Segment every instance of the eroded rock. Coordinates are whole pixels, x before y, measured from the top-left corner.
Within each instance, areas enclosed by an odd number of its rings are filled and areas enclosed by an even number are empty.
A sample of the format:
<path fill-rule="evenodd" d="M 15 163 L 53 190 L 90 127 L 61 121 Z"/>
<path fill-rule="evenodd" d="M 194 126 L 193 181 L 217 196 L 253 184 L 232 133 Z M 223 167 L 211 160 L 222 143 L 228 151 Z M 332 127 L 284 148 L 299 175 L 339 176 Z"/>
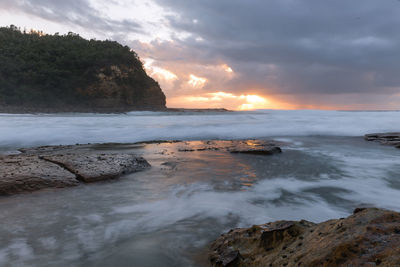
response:
<path fill-rule="evenodd" d="M 78 185 L 79 183 L 74 174 L 55 164 L 42 160 L 36 155 L 27 155 L 22 154 L 18 155 L 12 155 L 0 157 L 0 195 L 8 195 L 22 192 L 39 190 L 45 188 L 58 188 Z"/>
<path fill-rule="evenodd" d="M 106 154 L 84 153 L 82 154 L 67 154 L 47 155 L 41 156 L 42 159 L 59 165 L 76 175 L 78 179 L 84 182 L 93 182 L 117 178 L 124 174 L 127 174 L 143 170 L 151 166 L 145 159 L 131 154 Z"/>
<path fill-rule="evenodd" d="M 85 144 L 50 146 L 46 146 L 18 149 L 22 153 L 14 157 L 14 164 L 9 164 L 5 167 L 0 168 L 0 182 L 1 194 L 11 194 L 26 191 L 30 191 L 52 187 L 62 187 L 76 185 L 80 182 L 87 183 L 117 178 L 122 175 L 146 169 L 150 166 L 146 160 L 135 155 L 145 148 L 156 153 L 165 153 L 158 151 L 158 146 L 167 143 L 171 154 L 178 152 L 211 151 L 229 153 L 241 153 L 267 155 L 282 152 L 278 145 L 283 143 L 265 140 L 219 140 L 189 141 L 185 142 L 173 140 L 172 141 L 156 140 L 137 143 L 123 143 Z M 11 160 L 11 156 L 1 156 L 5 160 Z M 174 169 L 177 165 L 165 166 Z M 25 165 L 30 167 L 24 168 L 20 167 Z M 15 172 L 19 176 L 14 176 Z"/>
<path fill-rule="evenodd" d="M 245 229 L 235 229 L 226 234 L 224 234 L 211 244 L 210 259 L 211 266 L 376 266 L 400 266 L 400 213 L 374 208 L 357 209 L 355 213 L 347 218 L 343 219 L 332 220 L 317 224 L 306 221 L 281 221 L 255 226 Z M 231 261 L 227 261 L 226 255 L 230 255 L 234 251 L 241 257 L 236 257 Z"/>
<path fill-rule="evenodd" d="M 145 159 L 132 154 L 116 153 L 103 153 L 91 149 L 90 145 L 77 146 L 50 146 L 27 149 L 20 149 L 23 153 L 16 155 L 8 155 L 0 156 L 0 195 L 6 195 L 49 188 L 74 186 L 82 182 L 87 183 L 117 178 L 123 175 L 143 170 L 151 166 Z"/>
<path fill-rule="evenodd" d="M 369 134 L 365 135 L 365 140 L 370 141 L 375 141 L 385 145 L 389 145 L 394 146 L 398 148 L 400 148 L 400 132 L 395 132 L 393 133 L 377 133 Z"/>
<path fill-rule="evenodd" d="M 267 147 L 254 147 L 256 148 L 250 147 L 252 148 L 234 149 L 230 150 L 231 153 L 241 153 L 245 154 L 264 155 L 270 155 L 280 153 L 283 151 L 278 147 L 274 146 L 269 146 L 271 147 L 265 146 Z"/>
<path fill-rule="evenodd" d="M 178 151 L 183 152 L 206 151 L 226 151 L 232 153 L 254 154 L 257 155 L 270 155 L 282 152 L 277 142 L 270 141 L 264 140 L 211 140 L 207 141 L 195 141 L 185 142 L 179 147 Z"/>

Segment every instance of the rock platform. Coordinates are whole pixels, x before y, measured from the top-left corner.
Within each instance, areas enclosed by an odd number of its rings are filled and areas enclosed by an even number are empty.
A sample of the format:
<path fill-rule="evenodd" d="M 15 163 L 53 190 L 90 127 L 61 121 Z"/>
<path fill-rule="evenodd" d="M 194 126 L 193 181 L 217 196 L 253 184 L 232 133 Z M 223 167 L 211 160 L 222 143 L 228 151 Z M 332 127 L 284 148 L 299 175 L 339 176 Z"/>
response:
<path fill-rule="evenodd" d="M 137 155 L 139 150 L 146 150 L 146 156 L 151 157 L 151 153 L 160 153 L 160 149 L 165 152 L 166 146 L 162 150 L 159 146 L 167 145 L 167 149 L 170 154 L 200 151 L 217 151 L 223 153 L 237 153 L 261 155 L 270 155 L 282 152 L 277 142 L 262 140 L 215 140 L 193 141 L 175 141 L 154 140 L 140 143 L 118 143 L 86 144 L 46 146 L 19 149 L 20 154 L 12 155 L 0 155 L 0 195 L 7 195 L 38 190 L 48 188 L 58 188 L 74 186 L 84 183 L 88 183 L 114 179 L 127 174 L 147 169 L 151 166 L 145 159 Z"/>
<path fill-rule="evenodd" d="M 400 148 L 400 132 L 397 132 L 393 133 L 378 133 L 368 134 L 364 136 L 365 140 L 369 141 L 373 141 L 378 142 L 384 145 L 389 145 L 393 146 L 397 148 Z"/>
<path fill-rule="evenodd" d="M 56 146 L 54 147 L 44 147 L 32 149 L 22 149 L 23 153 L 15 155 L 6 155 L 0 156 L 0 195 L 6 195 L 48 188 L 59 188 L 79 185 L 81 183 L 87 183 L 101 181 L 118 178 L 123 175 L 143 170 L 151 166 L 145 159 L 132 154 L 118 153 L 110 153 L 108 154 L 94 151 L 90 152 L 89 151 L 67 150 L 73 146 L 64 147 Z M 67 151 L 62 153 L 63 149 Z"/>
<path fill-rule="evenodd" d="M 307 221 L 280 221 L 254 226 L 250 228 L 234 229 L 218 238 L 211 246 L 209 259 L 212 266 L 289 266 L 396 266 L 400 266 L 400 213 L 376 208 L 359 208 L 354 211 L 354 214 L 346 218 L 331 220 L 317 224 Z"/>

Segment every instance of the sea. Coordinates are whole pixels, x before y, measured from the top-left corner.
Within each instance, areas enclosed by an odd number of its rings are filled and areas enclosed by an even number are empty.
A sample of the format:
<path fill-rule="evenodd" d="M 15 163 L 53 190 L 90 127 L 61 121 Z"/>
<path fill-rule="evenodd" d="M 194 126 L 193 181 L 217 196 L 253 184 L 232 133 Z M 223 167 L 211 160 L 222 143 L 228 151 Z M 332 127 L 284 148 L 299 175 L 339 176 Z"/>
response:
<path fill-rule="evenodd" d="M 133 112 L 119 114 L 0 114 L 0 154 L 15 154 L 18 148 L 47 145 L 114 143 L 116 152 L 120 146 L 115 143 L 131 143 L 156 140 L 181 140 L 189 143 L 201 140 L 223 140 L 252 139 L 273 140 L 281 145 L 282 153 L 274 156 L 242 155 L 211 151 L 179 152 L 174 143 L 150 144 L 132 152 L 146 158 L 152 166 L 149 170 L 131 174 L 116 180 L 62 189 L 42 191 L 5 197 L 0 197 L 0 266 L 207 266 L 207 252 L 211 242 L 232 228 L 245 227 L 277 220 L 306 220 L 318 222 L 350 215 L 355 207 L 372 206 L 400 211 L 400 149 L 363 140 L 367 133 L 400 131 L 400 111 L 384 111 L 258 110 L 234 112 Z"/>

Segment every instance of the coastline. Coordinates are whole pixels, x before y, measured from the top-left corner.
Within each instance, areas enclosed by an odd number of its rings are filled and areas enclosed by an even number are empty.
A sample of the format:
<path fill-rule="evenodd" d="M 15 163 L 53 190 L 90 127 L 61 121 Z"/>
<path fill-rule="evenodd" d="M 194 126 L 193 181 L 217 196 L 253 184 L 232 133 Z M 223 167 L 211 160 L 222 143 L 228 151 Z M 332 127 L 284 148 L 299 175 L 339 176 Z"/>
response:
<path fill-rule="evenodd" d="M 215 267 L 228 266 L 324 266 L 398 266 L 400 259 L 399 250 L 399 233 L 400 213 L 383 209 L 361 207 L 354 210 L 352 215 L 345 218 L 334 219 L 319 223 L 314 223 L 306 220 L 296 221 L 276 221 L 250 227 L 232 229 L 227 233 L 223 234 L 211 244 L 209 255 L 210 265 Z"/>
<path fill-rule="evenodd" d="M 49 107 L 33 107 L 11 106 L 0 106 L 0 114 L 48 114 L 71 113 L 86 113 L 109 114 L 120 114 L 137 111 L 167 112 L 230 112 L 234 111 L 223 108 L 210 108 L 198 109 L 178 108 L 156 107 L 118 107 L 108 108 L 86 107 L 71 106 Z"/>
<path fill-rule="evenodd" d="M 355 207 L 366 207 L 365 198 L 352 199 L 360 185 L 343 176 L 335 159 L 297 148 L 309 146 L 288 140 L 274 141 L 274 145 L 282 147 L 283 152 L 268 156 L 262 155 L 255 148 L 268 140 L 242 140 L 154 141 L 131 143 L 99 143 L 76 145 L 33 147 L 18 150 L 20 154 L 6 157 L 7 164 L 22 166 L 13 176 L 29 173 L 32 169 L 43 178 L 42 182 L 20 179 L 13 196 L 2 196 L 0 204 L 8 212 L 4 223 L 9 228 L 2 230 L 5 236 L 12 231 L 5 243 L 9 248 L 19 236 L 14 229 L 28 226 L 19 214 L 33 219 L 28 223 L 46 232 L 40 233 L 41 237 L 50 237 L 63 248 L 80 241 L 83 233 L 102 237 L 107 230 L 117 234 L 115 239 L 85 239 L 87 246 L 79 250 L 81 259 L 85 259 L 87 253 L 98 253 L 99 257 L 96 261 L 118 262 L 122 250 L 132 262 L 141 267 L 141 259 L 154 265 L 170 260 L 170 265 L 183 266 L 193 262 L 206 264 L 208 251 L 208 263 L 217 266 L 250 266 L 265 263 L 281 266 L 302 262 L 306 267 L 309 262 L 358 263 L 357 259 L 362 257 L 363 262 L 378 263 L 382 266 L 396 261 L 397 250 L 385 250 L 383 254 L 375 249 L 363 254 L 363 248 L 369 248 L 369 242 L 354 253 L 356 247 L 346 242 L 370 237 L 397 245 L 398 231 L 391 221 L 392 215 L 398 220 L 399 216 L 396 212 L 372 209 L 359 210 L 348 219 L 335 219 L 348 217 Z M 382 146 L 377 142 L 369 142 L 361 137 L 342 143 L 345 155 L 360 146 L 363 160 L 367 154 L 374 158 L 397 157 L 398 149 Z M 333 147 L 338 147 L 336 140 L 309 138 L 313 145 L 322 144 L 312 148 L 313 152 L 323 147 L 330 153 Z M 53 247 L 43 253 L 48 258 L 57 257 L 58 262 L 75 263 L 67 258 L 69 253 L 61 257 Z M 370 205 L 397 211 L 395 199 L 391 199 L 392 204 L 383 198 Z M 131 248 L 143 247 L 143 243 L 150 244 L 146 249 L 155 257 L 142 259 L 139 251 Z M 109 245 L 117 248 L 111 256 L 102 250 L 103 246 L 109 251 Z M 168 250 L 157 246 L 159 238 L 172 249 Z M 176 253 L 177 257 L 172 260 L 162 253 Z M 251 150 L 251 154 L 238 150 L 244 145 Z M 317 246 L 322 239 L 331 249 Z M 42 227 L 43 219 L 52 222 L 47 228 Z M 74 234 L 63 232 L 66 227 L 74 229 Z M 312 257 L 316 247 L 322 257 Z M 309 179 L 310 173 L 314 177 L 323 177 L 314 182 Z M 32 243 L 32 249 L 40 249 L 41 244 Z M 380 184 L 368 184 L 378 191 Z M 337 186 L 337 179 L 342 179 L 343 186 Z M 41 162 L 40 168 L 33 168 L 37 161 Z M 58 217 L 61 208 L 66 217 Z M 379 243 L 378 249 L 385 248 L 385 243 Z M 39 262 L 42 258 L 34 257 L 32 262 Z M 142 156 L 151 166 L 139 160 Z M 384 233 L 367 229 L 383 229 Z M 380 161 L 376 164 L 387 170 L 386 164 L 381 166 Z M 302 218 L 311 221 L 302 225 Z M 293 172 L 297 175 L 296 180 L 291 179 Z M 93 252 L 91 246 L 101 247 Z M 56 178 L 50 181 L 49 172 Z M 39 210 L 44 212 L 36 219 Z M 369 223 L 357 224 L 367 219 Z M 283 220 L 277 223 L 261 223 Z M 182 242 L 193 245 L 181 246 Z M 378 224 L 373 221 L 383 218 Z M 180 237 L 179 245 L 174 241 Z M 328 223 L 321 222 L 336 218 Z M 29 237 L 33 239 L 34 234 L 29 233 Z M 351 231 L 355 226 L 358 232 Z"/>
<path fill-rule="evenodd" d="M 201 152 L 205 151 L 223 153 L 271 156 L 282 152 L 277 143 L 271 141 L 251 140 L 237 140 L 233 141 L 215 140 L 195 141 L 191 142 L 183 141 L 168 141 L 156 140 L 147 142 L 129 143 L 106 143 L 100 144 L 47 146 L 17 149 L 19 153 L 0 155 L 0 196 L 12 195 L 17 193 L 30 192 L 48 188 L 62 188 L 82 184 L 115 179 L 135 172 L 142 171 L 151 167 L 148 161 L 138 154 L 138 150 L 147 147 L 151 151 L 161 146 L 174 147 L 176 153 Z M 152 158 L 154 152 L 150 152 L 146 157 Z"/>

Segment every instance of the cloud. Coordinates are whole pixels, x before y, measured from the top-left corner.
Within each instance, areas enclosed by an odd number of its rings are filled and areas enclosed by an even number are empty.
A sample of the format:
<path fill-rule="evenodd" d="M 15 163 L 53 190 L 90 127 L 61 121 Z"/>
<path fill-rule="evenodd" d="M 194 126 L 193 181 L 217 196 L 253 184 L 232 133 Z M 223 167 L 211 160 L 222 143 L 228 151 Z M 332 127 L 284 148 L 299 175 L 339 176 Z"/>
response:
<path fill-rule="evenodd" d="M 179 15 L 169 17 L 169 23 L 176 30 L 190 33 L 191 37 L 171 43 L 167 42 L 155 44 L 153 52 L 159 56 L 160 62 L 174 64 L 181 62 L 196 62 L 205 66 L 224 62 L 235 70 L 236 78 L 225 82 L 222 86 L 217 84 L 219 90 L 238 92 L 245 90 L 256 90 L 265 94 L 292 94 L 301 96 L 303 94 L 372 94 L 394 94 L 400 90 L 400 54 L 398 50 L 400 43 L 400 30 L 396 25 L 400 25 L 400 2 L 395 0 L 384 1 L 368 0 L 349 1 L 345 0 L 271 0 L 267 1 L 255 0 L 244 1 L 234 0 L 205 0 L 201 1 L 189 0 L 155 0 L 159 4 Z M 158 49 L 171 52 L 166 56 L 157 54 Z M 180 47 L 179 51 L 174 49 Z"/>
<path fill-rule="evenodd" d="M 115 39 L 132 47 L 144 59 L 152 61 L 147 70 L 160 82 L 168 98 L 187 97 L 203 97 L 210 93 L 223 92 L 235 95 L 257 95 L 271 99 L 292 103 L 298 107 L 325 107 L 329 106 L 367 108 L 395 108 L 400 106 L 398 95 L 400 91 L 400 54 L 398 50 L 400 44 L 400 2 L 396 0 L 325 0 L 200 0 L 136 0 L 116 1 L 94 0 L 2 0 L 2 10 L 12 10 L 65 25 L 78 26 L 84 30 Z M 193 77 L 201 78 L 205 82 L 197 83 Z"/>
<path fill-rule="evenodd" d="M 143 30 L 140 24 L 132 19 L 112 19 L 93 7 L 93 5 L 87 0 L 15 0 L 1 0 L 4 1 L 4 6 L 0 9 L 11 11 L 24 13 L 28 15 L 33 16 L 53 22 L 70 25 L 72 27 L 78 26 L 89 31 L 96 31 L 100 33 L 105 32 L 109 32 L 117 35 L 122 33 L 133 32 L 142 32 Z"/>

